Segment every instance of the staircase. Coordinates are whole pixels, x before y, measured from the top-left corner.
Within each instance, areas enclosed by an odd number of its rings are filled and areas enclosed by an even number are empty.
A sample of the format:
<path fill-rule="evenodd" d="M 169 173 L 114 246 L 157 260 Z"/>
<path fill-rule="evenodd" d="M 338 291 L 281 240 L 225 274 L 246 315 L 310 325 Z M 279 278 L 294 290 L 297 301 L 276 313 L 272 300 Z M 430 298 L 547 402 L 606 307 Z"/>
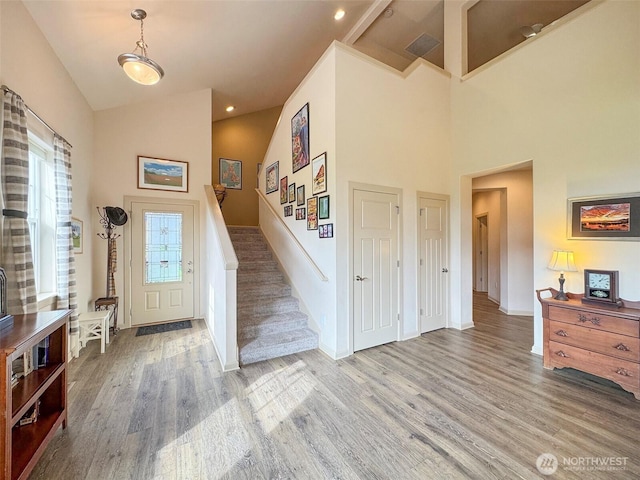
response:
<path fill-rule="evenodd" d="M 318 335 L 307 326 L 307 316 L 299 311 L 298 300 L 291 296 L 291 287 L 287 284 L 258 227 L 227 227 L 239 262 L 237 278 L 237 320 L 239 355 L 240 364 L 244 365 L 312 349 L 318 348 Z"/>

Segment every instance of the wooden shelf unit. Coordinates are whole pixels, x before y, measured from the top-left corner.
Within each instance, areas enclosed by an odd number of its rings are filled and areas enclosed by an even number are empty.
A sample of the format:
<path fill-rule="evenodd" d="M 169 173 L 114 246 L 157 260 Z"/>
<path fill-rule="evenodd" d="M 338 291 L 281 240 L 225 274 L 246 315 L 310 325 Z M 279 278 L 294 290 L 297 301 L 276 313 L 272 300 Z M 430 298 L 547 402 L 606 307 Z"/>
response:
<path fill-rule="evenodd" d="M 0 335 L 0 379 L 3 386 L 0 401 L 3 411 L 0 421 L 3 441 L 0 450 L 0 478 L 13 480 L 26 479 L 60 425 L 66 429 L 67 411 L 67 387 L 66 374 L 67 352 L 67 323 L 70 309 L 15 316 L 13 327 L 3 330 Z M 48 336 L 49 344 L 47 365 L 39 368 L 19 380 L 17 385 L 12 388 L 11 383 L 12 363 Z M 37 421 L 29 425 L 19 426 L 20 419 L 39 401 L 40 403 Z"/>
<path fill-rule="evenodd" d="M 543 366 L 548 369 L 569 367 L 611 380 L 633 394 L 640 401 L 640 302 L 636 302 L 621 300 L 621 307 L 583 303 L 581 294 L 567 293 L 568 301 L 556 300 L 552 297 L 558 292 L 554 289 L 550 288 L 536 291 L 542 306 L 543 326 Z M 547 291 L 553 295 L 548 298 L 542 298 L 541 293 Z"/>

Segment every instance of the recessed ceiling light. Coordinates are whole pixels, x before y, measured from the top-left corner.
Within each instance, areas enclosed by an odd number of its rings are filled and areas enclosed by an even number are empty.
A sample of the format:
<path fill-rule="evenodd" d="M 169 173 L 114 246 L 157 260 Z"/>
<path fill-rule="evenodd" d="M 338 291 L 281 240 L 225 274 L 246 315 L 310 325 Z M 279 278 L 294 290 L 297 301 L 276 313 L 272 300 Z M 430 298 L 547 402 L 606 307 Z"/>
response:
<path fill-rule="evenodd" d="M 345 16 L 346 12 L 342 9 L 338 9 L 335 14 L 334 17 L 335 20 L 340 20 Z"/>
<path fill-rule="evenodd" d="M 227 112 L 232 112 L 235 108 L 234 106 L 230 105 L 231 106 L 227 106 L 226 109 Z"/>

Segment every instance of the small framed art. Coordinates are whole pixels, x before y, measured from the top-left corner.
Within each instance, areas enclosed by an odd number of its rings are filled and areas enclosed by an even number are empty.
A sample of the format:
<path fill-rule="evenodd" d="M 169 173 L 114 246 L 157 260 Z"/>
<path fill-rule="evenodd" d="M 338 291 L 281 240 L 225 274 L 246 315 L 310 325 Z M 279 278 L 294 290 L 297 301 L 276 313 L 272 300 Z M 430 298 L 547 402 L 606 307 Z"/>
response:
<path fill-rule="evenodd" d="M 305 204 L 305 185 L 302 185 L 297 188 L 296 195 L 297 202 L 296 200 L 297 207 L 298 206 L 304 206 Z"/>
<path fill-rule="evenodd" d="M 296 220 L 305 220 L 306 216 L 306 208 L 302 207 L 303 208 L 297 208 L 296 211 Z"/>
<path fill-rule="evenodd" d="M 313 195 L 327 191 L 326 172 L 326 152 L 313 159 L 312 164 L 312 193 Z"/>
<path fill-rule="evenodd" d="M 268 166 L 265 171 L 266 185 L 266 194 L 272 193 L 278 190 L 279 168 L 279 162 L 275 162 Z"/>
<path fill-rule="evenodd" d="M 138 188 L 143 189 L 162 190 L 167 191 L 188 192 L 188 162 L 155 158 L 142 156 L 138 156 Z"/>
<path fill-rule="evenodd" d="M 330 211 L 329 196 L 327 195 L 325 196 L 319 197 L 318 202 L 318 219 L 328 219 L 330 216 Z"/>
<path fill-rule="evenodd" d="M 295 183 L 293 183 L 289 185 L 288 190 L 288 199 L 289 203 L 293 203 L 296 199 L 296 194 Z"/>
<path fill-rule="evenodd" d="M 222 158 L 219 158 L 219 183 L 229 189 L 242 189 L 242 162 L 238 160 L 234 160 Z"/>
<path fill-rule="evenodd" d="M 306 211 L 307 219 L 307 230 L 317 230 L 318 228 L 317 208 L 318 202 L 318 197 L 314 196 L 307 199 L 307 213 Z"/>
<path fill-rule="evenodd" d="M 72 237 L 73 249 L 74 254 L 83 254 L 83 222 L 75 217 L 72 217 L 71 222 L 71 233 Z"/>
<path fill-rule="evenodd" d="M 288 199 L 288 177 L 286 176 L 280 179 L 280 203 L 282 204 L 287 203 Z"/>
<path fill-rule="evenodd" d="M 319 225 L 318 229 L 319 231 L 319 238 L 333 238 L 333 224 L 322 224 L 324 225 Z"/>

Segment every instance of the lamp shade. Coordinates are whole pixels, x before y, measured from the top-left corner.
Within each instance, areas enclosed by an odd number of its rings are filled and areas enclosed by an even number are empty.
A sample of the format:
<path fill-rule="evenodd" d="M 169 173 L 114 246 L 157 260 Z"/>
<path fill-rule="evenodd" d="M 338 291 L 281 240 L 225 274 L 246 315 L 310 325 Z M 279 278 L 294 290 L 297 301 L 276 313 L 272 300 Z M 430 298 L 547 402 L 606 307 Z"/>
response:
<path fill-rule="evenodd" d="M 146 57 L 132 53 L 119 55 L 118 60 L 127 75 L 136 82 L 143 85 L 154 85 L 163 77 L 164 73 L 163 69 L 154 61 Z"/>
<path fill-rule="evenodd" d="M 549 263 L 547 268 L 554 271 L 558 271 L 562 272 L 569 271 L 578 271 L 574 261 L 574 254 L 572 251 L 558 250 L 554 250 L 551 260 Z"/>

